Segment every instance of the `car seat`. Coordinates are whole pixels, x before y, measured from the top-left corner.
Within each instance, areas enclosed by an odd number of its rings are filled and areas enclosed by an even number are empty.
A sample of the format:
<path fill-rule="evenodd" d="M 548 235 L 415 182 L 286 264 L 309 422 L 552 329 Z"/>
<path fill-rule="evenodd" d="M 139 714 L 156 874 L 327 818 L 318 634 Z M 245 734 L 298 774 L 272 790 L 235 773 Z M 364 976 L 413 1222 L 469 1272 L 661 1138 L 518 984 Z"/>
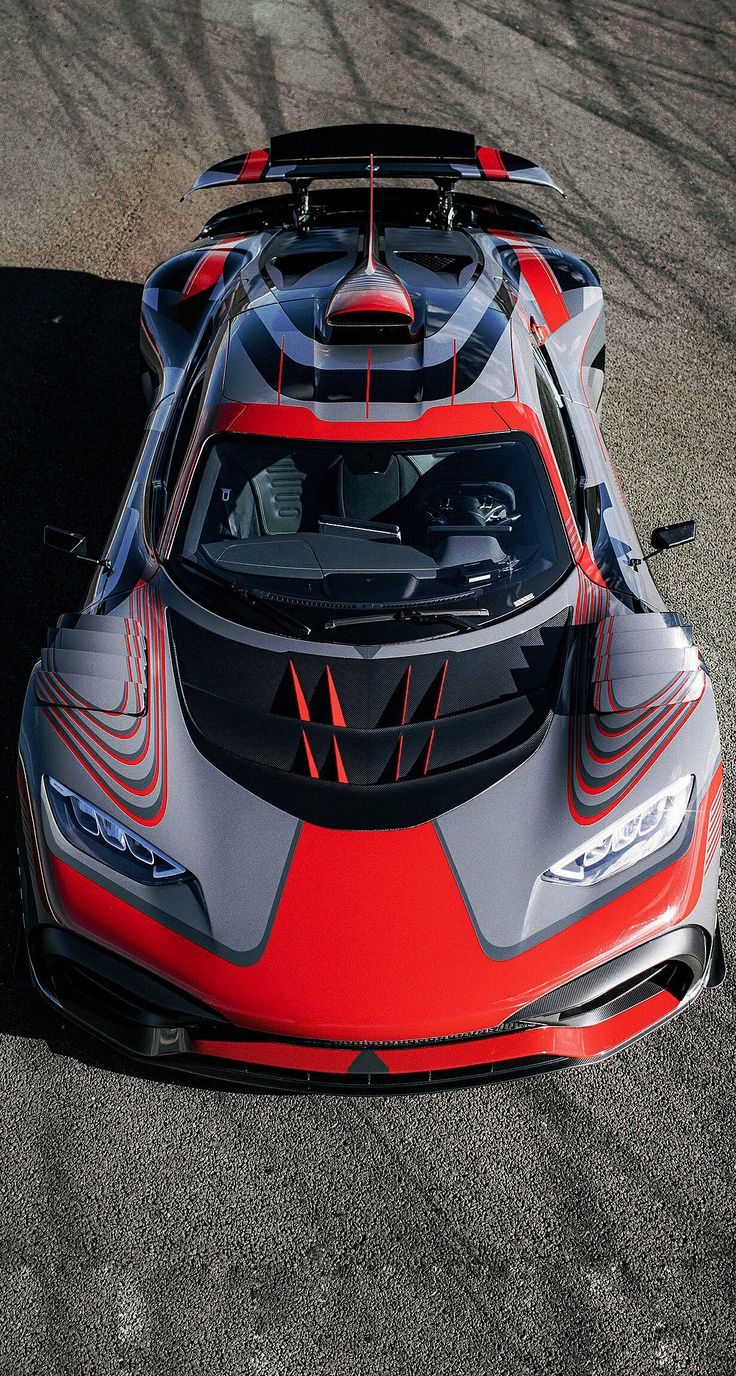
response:
<path fill-rule="evenodd" d="M 267 467 L 251 475 L 237 497 L 229 514 L 228 529 L 233 536 L 243 539 L 261 535 L 294 534 L 300 529 L 303 514 L 302 499 L 305 474 L 297 467 L 292 455 L 286 455 Z"/>
<path fill-rule="evenodd" d="M 396 520 L 401 503 L 417 481 L 419 475 L 415 467 L 406 456 L 399 454 L 383 454 L 373 451 L 366 451 L 341 456 L 331 474 L 334 487 L 332 498 L 338 516 L 358 522 Z"/>

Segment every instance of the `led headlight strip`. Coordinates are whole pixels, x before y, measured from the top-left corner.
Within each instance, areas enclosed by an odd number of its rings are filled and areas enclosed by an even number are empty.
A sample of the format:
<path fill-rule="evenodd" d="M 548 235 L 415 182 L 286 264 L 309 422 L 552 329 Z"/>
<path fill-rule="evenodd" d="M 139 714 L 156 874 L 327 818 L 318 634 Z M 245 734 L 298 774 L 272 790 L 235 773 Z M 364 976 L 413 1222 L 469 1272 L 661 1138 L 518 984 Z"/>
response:
<path fill-rule="evenodd" d="M 67 840 L 144 883 L 169 881 L 187 875 L 186 869 L 148 841 L 143 839 L 103 811 L 50 776 L 45 776 L 48 800 L 57 823 Z"/>
<path fill-rule="evenodd" d="M 584 849 L 573 852 L 549 868 L 542 876 L 543 880 L 589 885 L 630 867 L 664 847 L 677 833 L 684 820 L 694 785 L 694 775 L 683 777 L 613 824 L 595 835 Z"/>

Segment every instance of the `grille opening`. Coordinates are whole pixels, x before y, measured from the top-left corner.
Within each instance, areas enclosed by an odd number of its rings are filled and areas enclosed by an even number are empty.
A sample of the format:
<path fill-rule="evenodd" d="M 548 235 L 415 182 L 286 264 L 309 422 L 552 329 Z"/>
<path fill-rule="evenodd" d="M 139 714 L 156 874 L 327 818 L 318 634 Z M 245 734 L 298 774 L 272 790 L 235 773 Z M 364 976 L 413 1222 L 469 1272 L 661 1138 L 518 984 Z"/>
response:
<path fill-rule="evenodd" d="M 470 256 L 450 253 L 445 253 L 434 251 L 397 251 L 396 256 L 436 274 L 450 274 L 457 279 L 465 268 L 473 264 L 473 260 Z"/>
<path fill-rule="evenodd" d="M 140 1013 L 159 1013 L 161 1009 L 153 1004 L 139 998 L 132 992 L 69 960 L 59 960 L 53 965 L 49 983 L 62 1002 L 74 1005 L 89 1012 L 103 1012 L 107 1017 L 127 1023 L 140 1023 Z"/>
<path fill-rule="evenodd" d="M 87 1016 L 95 1023 L 102 1019 L 123 1029 L 137 1029 L 144 1025 L 174 1025 L 198 1029 L 201 1034 L 221 1035 L 223 1024 L 214 1017 L 207 1019 L 207 1011 L 203 1006 L 201 1015 L 194 1007 L 189 1008 L 177 998 L 177 992 L 152 977 L 149 997 L 145 988 L 147 974 L 136 970 L 138 988 L 121 984 L 67 957 L 54 959 L 48 970 L 47 979 L 52 990 L 66 1008 Z"/>
<path fill-rule="evenodd" d="M 341 322 L 325 327 L 322 342 L 332 344 L 348 343 L 352 345 L 361 344 L 373 344 L 382 342 L 394 344 L 405 343 L 417 344 L 423 336 L 423 327 L 413 326 L 405 321 L 387 322 L 385 314 L 376 312 L 354 312 L 350 321 Z"/>
<path fill-rule="evenodd" d="M 519 1011 L 506 1025 L 511 1028 L 523 1025 L 557 1024 L 571 1026 L 585 1026 L 601 1022 L 630 1009 L 665 990 L 680 1003 L 697 976 L 697 972 L 690 963 L 678 958 L 673 958 L 604 987 L 591 985 L 591 997 L 585 998 L 586 982 L 593 981 L 599 972 L 595 970 L 568 985 L 556 989 Z"/>
<path fill-rule="evenodd" d="M 596 999 L 560 1013 L 560 1020 L 567 1021 L 583 1019 L 593 1021 L 609 1017 L 633 1007 L 660 992 L 667 991 L 680 1001 L 692 983 L 693 971 L 679 960 L 672 960 L 623 982 Z"/>

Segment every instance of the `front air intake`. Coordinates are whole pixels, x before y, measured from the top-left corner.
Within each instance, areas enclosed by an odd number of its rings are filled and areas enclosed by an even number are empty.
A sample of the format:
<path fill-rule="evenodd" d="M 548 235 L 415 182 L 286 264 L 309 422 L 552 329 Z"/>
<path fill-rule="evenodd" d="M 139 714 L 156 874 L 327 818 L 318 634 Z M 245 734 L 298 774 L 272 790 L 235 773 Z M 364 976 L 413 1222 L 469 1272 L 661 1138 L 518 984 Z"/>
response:
<path fill-rule="evenodd" d="M 377 260 L 374 244 L 374 162 L 371 154 L 370 165 L 369 221 L 366 259 L 344 277 L 334 290 L 326 310 L 326 320 L 329 325 L 352 323 L 362 325 L 389 323 L 412 324 L 414 320 L 414 309 L 408 292 L 396 274 L 384 264 Z"/>

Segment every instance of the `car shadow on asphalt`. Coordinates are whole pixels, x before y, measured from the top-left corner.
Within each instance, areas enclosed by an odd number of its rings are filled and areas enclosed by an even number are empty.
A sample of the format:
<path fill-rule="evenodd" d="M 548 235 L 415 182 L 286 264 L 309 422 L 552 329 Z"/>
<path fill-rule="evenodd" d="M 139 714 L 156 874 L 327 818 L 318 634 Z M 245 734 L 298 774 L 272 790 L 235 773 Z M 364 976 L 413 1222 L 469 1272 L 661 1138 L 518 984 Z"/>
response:
<path fill-rule="evenodd" d="M 87 273 L 8 267 L 0 269 L 0 305 L 3 323 L 3 446 L 4 500 L 0 519 L 4 637 L 0 668 L 5 723 L 0 738 L 2 760 L 0 873 L 5 900 L 0 917 L 0 1034 L 46 1040 L 54 1051 L 106 1066 L 123 1068 L 122 1059 L 104 1047 L 90 1046 L 81 1032 L 65 1027 L 32 990 L 17 983 L 14 970 L 20 912 L 16 852 L 15 771 L 19 724 L 27 679 L 50 627 L 62 612 L 78 608 L 85 596 L 90 570 L 43 547 L 43 525 L 56 524 L 85 533 L 91 552 L 103 546 L 140 442 L 146 413 L 140 382 L 138 331 L 141 288 L 137 283 L 104 279 Z"/>

